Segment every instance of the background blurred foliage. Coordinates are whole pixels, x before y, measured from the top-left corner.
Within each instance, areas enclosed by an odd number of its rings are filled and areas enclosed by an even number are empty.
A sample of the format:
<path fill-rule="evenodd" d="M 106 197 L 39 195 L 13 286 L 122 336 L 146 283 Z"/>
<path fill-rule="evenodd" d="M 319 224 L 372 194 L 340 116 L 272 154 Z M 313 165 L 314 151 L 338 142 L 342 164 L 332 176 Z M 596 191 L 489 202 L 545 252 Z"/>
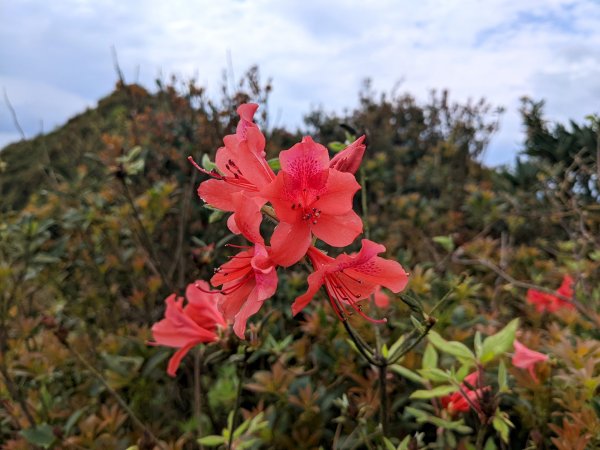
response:
<path fill-rule="evenodd" d="M 193 81 L 158 82 L 155 94 L 121 80 L 113 93 L 54 132 L 7 146 L 0 154 L 1 223 L 0 228 L 0 439 L 4 449 L 42 448 L 152 448 L 143 432 L 113 393 L 117 393 L 140 421 L 170 449 L 197 448 L 196 437 L 211 435 L 202 446 L 222 445 L 240 376 L 246 377 L 241 405 L 244 418 L 234 438 L 235 448 L 383 448 L 377 421 L 380 388 L 377 372 L 356 353 L 324 297 L 296 319 L 291 317 L 289 302 L 307 287 L 304 267 L 281 271 L 278 293 L 255 321 L 249 349 L 242 352 L 233 338 L 186 357 L 175 381 L 164 373 L 171 350 L 148 346 L 151 325 L 163 315 L 164 298 L 196 279 L 207 279 L 230 252 L 223 245 L 231 239 L 219 215 L 203 207 L 195 192 L 201 178 L 185 158 L 213 157 L 224 136 L 235 131 L 237 105 L 251 100 L 261 105 L 259 123 L 267 137 L 268 158 L 310 133 L 321 143 L 344 141 L 348 130 L 368 135 L 364 169 L 368 226 L 371 238 L 387 245 L 387 256 L 399 260 L 411 274 L 410 293 L 429 310 L 452 287 L 451 306 L 436 312 L 436 330 L 442 337 L 476 347 L 475 332 L 491 336 L 516 316 L 521 318 L 520 340 L 553 358 L 542 370 L 542 383 L 535 384 L 525 371 L 511 367 L 507 353 L 486 367 L 491 409 L 499 408 L 513 427 L 488 431 L 484 448 L 597 448 L 600 444 L 600 332 L 600 168 L 600 120 L 593 116 L 584 124 L 552 125 L 543 118 L 543 103 L 523 99 L 522 116 L 528 135 L 514 167 L 489 169 L 480 162 L 501 114 L 484 101 L 456 104 L 446 92 L 432 92 L 428 101 L 420 102 L 408 94 L 378 94 L 365 82 L 357 109 L 340 116 L 316 109 L 307 115 L 305 131 L 271 128 L 267 111 L 271 82 L 263 82 L 254 67 L 234 86 L 226 79 L 218 102 Z M 408 354 L 390 375 L 387 383 L 393 448 L 474 448 L 477 417 L 469 412 L 460 421 L 445 416 L 437 401 L 410 398 L 415 389 L 430 389 L 441 380 L 424 376 L 434 368 L 464 370 L 464 361 L 421 344 Z M 512 280 L 555 289 L 566 273 L 575 277 L 578 310 L 542 315 L 525 302 L 526 289 Z M 386 315 L 390 323 L 375 333 L 370 324 L 353 319 L 353 325 L 373 341 L 379 337 L 391 345 L 410 325 L 408 308 L 396 299 L 388 311 L 370 311 L 374 315 Z M 508 387 L 499 380 L 506 364 L 510 367 Z M 194 388 L 194 369 L 202 373 Z"/>

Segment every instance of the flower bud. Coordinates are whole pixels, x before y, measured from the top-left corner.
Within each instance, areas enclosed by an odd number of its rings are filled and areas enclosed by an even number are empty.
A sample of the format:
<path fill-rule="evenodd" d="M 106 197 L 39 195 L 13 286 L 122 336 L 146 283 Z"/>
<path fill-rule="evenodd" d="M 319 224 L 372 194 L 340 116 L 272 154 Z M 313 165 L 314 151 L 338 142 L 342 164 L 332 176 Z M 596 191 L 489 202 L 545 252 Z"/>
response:
<path fill-rule="evenodd" d="M 330 168 L 335 169 L 341 172 L 347 172 L 355 174 L 361 164 L 365 151 L 366 147 L 363 143 L 366 137 L 363 135 L 335 156 L 330 162 Z"/>

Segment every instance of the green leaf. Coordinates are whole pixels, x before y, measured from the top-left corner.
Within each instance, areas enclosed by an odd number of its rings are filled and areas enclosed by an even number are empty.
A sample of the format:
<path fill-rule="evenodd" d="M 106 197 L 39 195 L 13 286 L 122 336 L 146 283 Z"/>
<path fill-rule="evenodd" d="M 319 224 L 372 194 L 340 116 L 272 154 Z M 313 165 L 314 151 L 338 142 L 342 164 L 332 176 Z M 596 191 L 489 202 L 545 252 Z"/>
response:
<path fill-rule="evenodd" d="M 248 430 L 249 433 L 254 433 L 261 430 L 265 428 L 269 425 L 269 421 L 263 420 L 264 414 L 264 412 L 260 412 L 260 413 L 253 417 L 250 421 L 250 426 Z"/>
<path fill-rule="evenodd" d="M 134 146 L 126 157 L 128 161 L 132 161 L 141 156 L 142 148 L 141 146 Z"/>
<path fill-rule="evenodd" d="M 395 354 L 400 348 L 405 340 L 405 336 L 401 335 L 392 345 L 389 350 L 389 354 L 391 355 L 391 359 L 395 358 Z"/>
<path fill-rule="evenodd" d="M 244 450 L 252 448 L 256 446 L 256 444 L 261 443 L 260 439 L 249 439 L 239 443 L 238 444 L 235 448 L 240 450 Z"/>
<path fill-rule="evenodd" d="M 247 431 L 251 424 L 250 419 L 248 419 L 241 423 L 234 431 L 233 437 L 235 439 L 239 437 L 244 433 Z"/>
<path fill-rule="evenodd" d="M 462 419 L 457 421 L 450 421 L 439 418 L 435 416 L 428 416 L 427 421 L 437 426 L 445 429 L 450 430 L 456 431 L 462 434 L 467 434 L 472 432 L 471 428 L 465 425 Z"/>
<path fill-rule="evenodd" d="M 450 253 L 451 252 L 455 249 L 455 245 L 451 236 L 435 236 L 434 238 L 433 236 L 433 241 L 442 246 L 446 251 Z"/>
<path fill-rule="evenodd" d="M 454 378 L 447 372 L 438 368 L 430 368 L 428 369 L 422 369 L 418 371 L 420 375 L 428 380 L 435 382 L 449 382 Z"/>
<path fill-rule="evenodd" d="M 335 153 L 339 152 L 345 149 L 346 147 L 347 146 L 343 143 L 338 141 L 333 141 L 328 144 L 328 148 Z"/>
<path fill-rule="evenodd" d="M 494 439 L 495 438 L 491 437 L 486 441 L 485 447 L 484 445 L 484 450 L 497 450 L 497 447 L 494 441 Z"/>
<path fill-rule="evenodd" d="M 474 361 L 465 361 L 456 372 L 455 375 L 455 379 L 458 380 L 462 380 L 471 372 L 474 365 Z"/>
<path fill-rule="evenodd" d="M 411 311 L 417 315 L 418 321 L 423 321 L 425 318 L 423 310 L 422 302 L 418 298 L 411 295 L 407 293 L 403 293 L 400 297 L 401 301 L 407 305 L 411 310 Z M 418 328 L 422 327 L 421 323 Z"/>
<path fill-rule="evenodd" d="M 407 436 L 405 436 L 405 437 L 401 442 L 397 449 L 398 450 L 408 450 L 409 447 L 407 446 L 409 445 L 411 440 L 411 436 L 409 435 Z"/>
<path fill-rule="evenodd" d="M 429 414 L 426 412 L 416 408 L 407 406 L 406 408 L 405 406 L 405 411 L 412 415 L 419 420 L 424 421 L 429 417 Z"/>
<path fill-rule="evenodd" d="M 195 236 L 192 236 L 191 239 L 194 244 L 195 245 L 201 247 L 206 247 L 208 244 L 204 241 Z"/>
<path fill-rule="evenodd" d="M 150 357 L 146 362 L 141 373 L 142 377 L 146 378 L 165 360 L 169 357 L 172 353 L 170 349 L 168 350 L 164 349 L 164 350 L 158 352 Z"/>
<path fill-rule="evenodd" d="M 387 359 L 389 355 L 389 351 L 387 345 L 384 343 L 381 348 L 381 355 L 385 358 Z"/>
<path fill-rule="evenodd" d="M 426 381 L 425 379 L 409 369 L 399 364 L 394 364 L 390 366 L 390 369 L 399 375 L 414 382 L 425 385 Z"/>
<path fill-rule="evenodd" d="M 475 334 L 474 340 L 474 344 L 475 354 L 478 359 L 481 358 L 482 350 L 482 339 L 481 334 L 478 330 Z"/>
<path fill-rule="evenodd" d="M 385 437 L 383 437 L 383 441 L 385 445 L 386 450 L 396 450 L 395 446 L 394 446 L 390 440 Z"/>
<path fill-rule="evenodd" d="M 24 438 L 30 443 L 34 445 L 40 446 L 44 448 L 49 448 L 55 440 L 55 436 L 53 432 L 53 428 L 49 424 L 43 423 L 45 424 L 39 424 L 32 428 L 25 429 L 20 431 L 20 435 Z"/>
<path fill-rule="evenodd" d="M 281 169 L 281 164 L 279 158 L 273 158 L 269 160 L 268 159 L 268 164 L 271 168 L 272 170 L 277 171 Z"/>
<path fill-rule="evenodd" d="M 413 392 L 410 396 L 410 398 L 415 399 L 429 399 L 444 396 L 452 393 L 458 390 L 458 386 L 439 386 L 428 390 L 417 390 Z"/>
<path fill-rule="evenodd" d="M 209 219 L 209 224 L 216 223 L 214 222 L 220 221 L 224 214 L 222 211 L 214 211 L 210 214 Z"/>
<path fill-rule="evenodd" d="M 503 360 L 500 360 L 499 366 L 498 369 L 498 378 L 499 392 L 504 392 L 508 391 L 508 386 L 507 371 L 506 366 Z"/>
<path fill-rule="evenodd" d="M 428 336 L 428 340 L 437 348 L 443 352 L 447 353 L 458 358 L 471 360 L 475 360 L 474 354 L 470 351 L 468 347 L 460 342 L 456 341 L 447 341 L 440 336 L 436 331 L 430 330 Z"/>
<path fill-rule="evenodd" d="M 413 324 L 413 325 L 418 332 L 423 333 L 425 329 L 423 325 L 415 316 L 411 315 L 410 318 L 410 319 Z"/>
<path fill-rule="evenodd" d="M 197 442 L 202 445 L 209 446 L 216 446 L 221 445 L 225 443 L 225 439 L 223 436 L 213 435 L 209 435 L 198 439 Z"/>
<path fill-rule="evenodd" d="M 86 410 L 86 406 L 77 410 L 71 414 L 64 426 L 64 431 L 65 435 L 69 435 L 71 430 L 77 423 Z"/>
<path fill-rule="evenodd" d="M 511 321 L 510 323 L 497 333 L 488 337 L 483 341 L 480 362 L 484 364 L 491 361 L 500 355 L 511 349 L 515 338 L 515 334 L 519 324 L 519 320 L 518 318 Z"/>
<path fill-rule="evenodd" d="M 47 253 L 41 253 L 41 252 L 37 254 L 32 258 L 32 262 L 36 263 L 37 264 L 55 264 L 61 261 L 61 259 L 55 256 L 51 255 Z"/>
<path fill-rule="evenodd" d="M 345 140 L 346 142 L 351 143 L 355 141 L 357 139 L 355 135 L 351 133 L 347 130 L 345 130 Z"/>
<path fill-rule="evenodd" d="M 496 431 L 497 431 L 501 438 L 505 443 L 508 443 L 510 429 L 508 425 L 500 416 L 496 415 L 493 419 L 493 426 Z"/>
<path fill-rule="evenodd" d="M 209 155 L 207 154 L 203 154 L 201 162 L 201 165 L 205 170 L 210 171 L 216 168 L 216 164 L 211 161 Z"/>
<path fill-rule="evenodd" d="M 131 176 L 139 173 L 143 171 L 145 166 L 145 162 L 142 158 L 133 162 L 129 163 L 125 165 L 125 170 L 127 174 Z"/>
<path fill-rule="evenodd" d="M 138 372 L 144 361 L 143 357 L 137 356 L 125 356 L 102 353 L 101 355 L 107 366 L 111 370 L 125 377 L 132 376 Z"/>
<path fill-rule="evenodd" d="M 346 339 L 346 341 L 350 346 L 356 353 L 360 354 L 360 351 L 354 342 L 350 339 Z"/>
<path fill-rule="evenodd" d="M 438 355 L 434 347 L 430 342 L 426 347 L 423 357 L 422 365 L 424 369 L 436 368 L 438 363 Z"/>

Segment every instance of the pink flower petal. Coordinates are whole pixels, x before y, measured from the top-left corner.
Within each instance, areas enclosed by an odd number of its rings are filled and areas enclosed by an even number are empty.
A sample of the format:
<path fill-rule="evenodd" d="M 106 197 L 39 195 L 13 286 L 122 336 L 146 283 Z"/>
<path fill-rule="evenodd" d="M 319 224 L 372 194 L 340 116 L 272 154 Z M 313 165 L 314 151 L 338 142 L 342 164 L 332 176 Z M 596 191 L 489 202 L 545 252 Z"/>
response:
<path fill-rule="evenodd" d="M 344 247 L 351 244 L 363 229 L 362 219 L 352 210 L 345 214 L 337 215 L 322 214 L 316 224 L 311 224 L 310 227 L 315 236 L 332 246 L 339 247 Z"/>
<path fill-rule="evenodd" d="M 514 344 L 515 352 L 512 359 L 512 362 L 515 367 L 528 370 L 535 382 L 539 381 L 535 373 L 535 366 L 537 363 L 546 361 L 550 358 L 546 355 L 528 348 L 515 339 Z"/>
<path fill-rule="evenodd" d="M 271 237 L 272 258 L 279 266 L 287 267 L 298 262 L 306 253 L 310 246 L 311 240 L 310 228 L 303 222 L 298 222 L 291 224 L 280 222 L 276 227 Z"/>
<path fill-rule="evenodd" d="M 333 169 L 329 174 L 325 188 L 321 194 L 319 199 L 315 201 L 313 206 L 318 209 L 331 215 L 344 214 L 352 209 L 352 202 L 354 194 L 361 188 L 352 174 L 339 172 Z"/>

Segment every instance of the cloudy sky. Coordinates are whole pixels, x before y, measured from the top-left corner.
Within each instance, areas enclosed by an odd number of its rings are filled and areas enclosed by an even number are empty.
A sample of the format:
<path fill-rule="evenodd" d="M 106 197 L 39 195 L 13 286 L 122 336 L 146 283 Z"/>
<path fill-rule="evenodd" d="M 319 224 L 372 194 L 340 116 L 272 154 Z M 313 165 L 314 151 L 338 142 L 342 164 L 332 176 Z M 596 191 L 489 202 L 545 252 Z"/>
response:
<path fill-rule="evenodd" d="M 126 79 L 133 81 L 137 73 L 140 82 L 151 88 L 158 74 L 194 76 L 216 94 L 230 52 L 235 74 L 239 76 L 252 64 L 258 64 L 264 77 L 271 77 L 275 86 L 269 111 L 287 126 L 301 126 L 302 115 L 318 104 L 333 112 L 354 107 L 362 80 L 369 76 L 377 90 L 389 91 L 401 80 L 400 89 L 425 100 L 430 90 L 448 88 L 453 98 L 460 101 L 485 97 L 494 105 L 506 107 L 500 130 L 484 157 L 488 164 L 512 163 L 522 138 L 518 109 L 521 95 L 547 100 L 547 118 L 559 121 L 571 118 L 581 122 L 588 113 L 600 113 L 600 1 L 529 0 L 525 1 L 495 0 L 423 0 L 331 1 L 222 0 L 172 1 L 64 0 L 56 2 L 36 0 L 0 1 L 0 85 L 7 93 L 27 136 L 54 129 L 110 92 L 116 81 L 110 49 L 116 47 Z M 0 99 L 0 147 L 19 138 L 5 103 Z"/>

